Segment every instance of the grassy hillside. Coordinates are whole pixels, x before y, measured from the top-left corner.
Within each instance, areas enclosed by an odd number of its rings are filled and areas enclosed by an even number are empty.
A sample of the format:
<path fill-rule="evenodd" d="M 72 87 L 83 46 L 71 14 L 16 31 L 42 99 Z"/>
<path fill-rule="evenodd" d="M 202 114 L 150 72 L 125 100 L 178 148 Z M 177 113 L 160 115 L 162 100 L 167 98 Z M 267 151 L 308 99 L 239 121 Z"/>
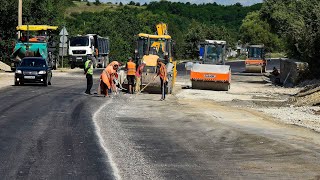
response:
<path fill-rule="evenodd" d="M 106 3 L 101 3 L 100 5 L 96 5 L 91 2 L 89 7 L 86 2 L 73 1 L 74 5 L 67 8 L 64 15 L 69 16 L 73 13 L 91 12 L 101 12 L 105 10 L 112 11 L 114 11 L 118 9 L 123 7 L 118 4 Z M 147 8 L 144 6 L 137 6 L 125 5 L 128 7 L 143 9 Z"/>

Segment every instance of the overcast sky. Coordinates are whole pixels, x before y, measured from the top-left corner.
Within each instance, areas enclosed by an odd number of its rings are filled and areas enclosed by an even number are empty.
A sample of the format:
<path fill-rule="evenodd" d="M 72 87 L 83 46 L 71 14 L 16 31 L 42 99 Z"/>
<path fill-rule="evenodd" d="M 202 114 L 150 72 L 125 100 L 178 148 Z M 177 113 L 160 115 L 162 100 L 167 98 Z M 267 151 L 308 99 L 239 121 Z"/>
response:
<path fill-rule="evenodd" d="M 238 2 L 239 2 L 243 5 L 248 6 L 246 5 L 251 5 L 253 4 L 262 2 L 264 0 L 171 0 L 169 1 L 180 2 L 187 2 L 200 4 L 203 3 L 210 3 L 217 2 L 219 4 L 225 5 L 234 4 Z M 118 2 L 127 3 L 131 1 L 131 0 L 101 0 L 99 1 L 106 2 L 114 2 L 112 3 Z M 139 2 L 143 4 L 143 3 L 147 2 L 155 1 L 153 0 L 133 0 L 135 2 Z M 92 1 L 94 0 L 90 0 Z"/>

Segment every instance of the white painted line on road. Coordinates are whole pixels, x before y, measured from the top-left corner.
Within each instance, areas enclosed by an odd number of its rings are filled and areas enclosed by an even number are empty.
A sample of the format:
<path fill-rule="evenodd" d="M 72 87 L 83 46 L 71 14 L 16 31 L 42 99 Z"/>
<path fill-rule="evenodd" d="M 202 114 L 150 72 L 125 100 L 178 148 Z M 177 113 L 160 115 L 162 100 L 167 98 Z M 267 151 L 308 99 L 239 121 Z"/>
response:
<path fill-rule="evenodd" d="M 93 121 L 95 126 L 96 132 L 98 136 L 99 140 L 99 142 L 101 146 L 104 150 L 109 160 L 110 164 L 111 167 L 113 171 L 113 175 L 116 180 L 121 180 L 121 175 L 120 177 L 119 171 L 115 162 L 114 162 L 112 154 L 107 147 L 105 142 L 101 135 L 101 130 L 97 122 L 97 120 L 98 116 L 103 109 L 108 105 L 109 105 L 111 101 L 109 100 L 96 111 L 93 116 Z"/>

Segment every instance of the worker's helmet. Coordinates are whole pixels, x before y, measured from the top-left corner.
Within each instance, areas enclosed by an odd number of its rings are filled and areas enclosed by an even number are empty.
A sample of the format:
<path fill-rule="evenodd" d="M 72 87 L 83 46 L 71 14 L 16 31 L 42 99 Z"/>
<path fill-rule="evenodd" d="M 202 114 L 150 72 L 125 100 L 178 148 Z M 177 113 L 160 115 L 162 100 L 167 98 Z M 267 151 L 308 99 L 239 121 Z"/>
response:
<path fill-rule="evenodd" d="M 93 56 L 89 54 L 87 56 L 88 61 L 89 60 L 93 60 Z"/>
<path fill-rule="evenodd" d="M 157 62 L 164 62 L 164 59 L 163 58 L 159 58 L 158 57 Z"/>

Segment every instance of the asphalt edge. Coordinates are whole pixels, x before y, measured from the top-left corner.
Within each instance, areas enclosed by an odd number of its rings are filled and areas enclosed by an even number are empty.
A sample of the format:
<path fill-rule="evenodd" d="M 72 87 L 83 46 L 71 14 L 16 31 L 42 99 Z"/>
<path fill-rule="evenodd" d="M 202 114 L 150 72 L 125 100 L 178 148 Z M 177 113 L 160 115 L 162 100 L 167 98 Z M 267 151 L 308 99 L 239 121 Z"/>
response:
<path fill-rule="evenodd" d="M 99 108 L 93 115 L 93 121 L 95 128 L 96 134 L 99 140 L 100 145 L 105 152 L 108 159 L 113 172 L 113 177 L 117 180 L 121 180 L 121 177 L 119 173 L 119 170 L 114 160 L 113 161 L 113 156 L 112 154 L 107 147 L 106 148 L 105 142 L 101 135 L 101 129 L 98 124 L 97 122 L 97 118 L 100 113 L 105 107 L 111 103 L 111 101 L 109 100 L 101 106 Z"/>

